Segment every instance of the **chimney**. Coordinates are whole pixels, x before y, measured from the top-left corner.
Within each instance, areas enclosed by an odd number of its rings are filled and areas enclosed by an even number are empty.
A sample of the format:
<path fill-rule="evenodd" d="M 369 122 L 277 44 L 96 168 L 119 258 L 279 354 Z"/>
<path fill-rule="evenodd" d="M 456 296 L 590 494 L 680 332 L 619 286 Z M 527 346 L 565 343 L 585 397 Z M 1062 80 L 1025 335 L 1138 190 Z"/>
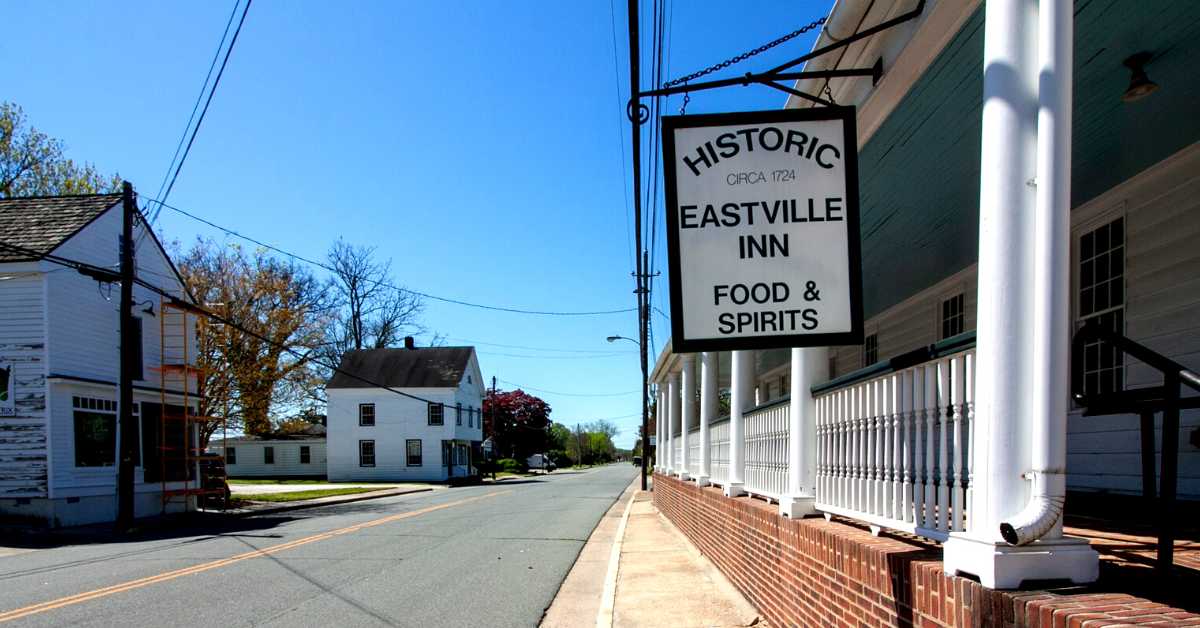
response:
<path fill-rule="evenodd" d="M 411 350 L 415 349 L 414 337 L 410 336 L 406 336 L 404 339 L 404 345 L 405 349 Z"/>

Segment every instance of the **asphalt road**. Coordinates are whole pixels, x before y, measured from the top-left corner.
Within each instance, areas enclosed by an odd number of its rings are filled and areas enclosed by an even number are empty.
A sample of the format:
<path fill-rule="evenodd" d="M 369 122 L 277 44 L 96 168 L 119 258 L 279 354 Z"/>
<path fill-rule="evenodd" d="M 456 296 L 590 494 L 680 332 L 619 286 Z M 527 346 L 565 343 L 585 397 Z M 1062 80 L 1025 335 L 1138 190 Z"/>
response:
<path fill-rule="evenodd" d="M 68 544 L 0 556 L 0 624 L 19 626 L 165 626 L 169 625 L 368 626 L 536 626 L 596 523 L 637 474 L 633 465 L 620 464 L 582 472 L 559 471 L 544 477 L 437 491 L 230 521 L 209 521 L 147 532 L 127 540 L 77 535 Z M 11 539 L 0 539 L 0 546 L 20 544 Z"/>

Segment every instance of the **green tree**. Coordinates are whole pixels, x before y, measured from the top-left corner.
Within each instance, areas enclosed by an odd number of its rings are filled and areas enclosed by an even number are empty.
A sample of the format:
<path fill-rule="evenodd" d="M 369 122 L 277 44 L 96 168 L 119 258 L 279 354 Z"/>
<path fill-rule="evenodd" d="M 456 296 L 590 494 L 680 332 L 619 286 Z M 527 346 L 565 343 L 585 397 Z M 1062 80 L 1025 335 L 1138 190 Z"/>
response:
<path fill-rule="evenodd" d="M 0 102 L 0 198 L 46 195 L 67 195 L 111 192 L 120 190 L 121 180 L 118 175 L 104 176 L 90 163 L 78 164 L 64 156 L 64 143 L 28 125 L 23 111 L 19 106 L 9 102 Z"/>

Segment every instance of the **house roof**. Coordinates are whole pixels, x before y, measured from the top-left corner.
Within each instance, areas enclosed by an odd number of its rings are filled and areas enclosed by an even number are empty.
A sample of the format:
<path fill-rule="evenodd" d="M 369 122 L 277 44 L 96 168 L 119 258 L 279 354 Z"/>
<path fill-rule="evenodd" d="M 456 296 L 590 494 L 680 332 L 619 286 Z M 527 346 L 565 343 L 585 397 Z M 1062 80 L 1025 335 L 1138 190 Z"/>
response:
<path fill-rule="evenodd" d="M 430 347 L 410 349 L 398 348 L 347 351 L 342 358 L 340 369 L 361 378 L 393 388 L 452 388 L 458 386 L 467 370 L 474 347 Z M 336 372 L 328 383 L 326 388 L 373 388 L 373 385 L 341 372 Z"/>
<path fill-rule="evenodd" d="M 38 252 L 35 256 L 0 247 L 0 262 L 22 261 L 39 259 L 51 252 L 114 205 L 121 202 L 122 194 L 115 194 L 10 198 L 0 198 L 0 241 L 12 244 Z"/>

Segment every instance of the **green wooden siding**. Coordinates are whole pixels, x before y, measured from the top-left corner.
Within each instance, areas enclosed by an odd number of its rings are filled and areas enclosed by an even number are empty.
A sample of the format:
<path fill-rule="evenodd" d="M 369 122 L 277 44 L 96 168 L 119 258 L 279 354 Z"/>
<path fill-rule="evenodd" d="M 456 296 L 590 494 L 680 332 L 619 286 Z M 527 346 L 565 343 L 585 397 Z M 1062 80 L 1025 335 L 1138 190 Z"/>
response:
<path fill-rule="evenodd" d="M 971 17 L 862 150 L 860 160 L 865 315 L 870 317 L 977 261 L 980 136 L 981 132 L 983 8 Z M 1073 203 L 1077 206 L 1200 139 L 1200 3 L 1193 0 L 1077 0 L 1076 15 Z M 1120 99 L 1131 77 L 1121 61 L 1142 49 L 1157 54 L 1146 71 L 1162 88 L 1142 101 L 1124 104 Z"/>

